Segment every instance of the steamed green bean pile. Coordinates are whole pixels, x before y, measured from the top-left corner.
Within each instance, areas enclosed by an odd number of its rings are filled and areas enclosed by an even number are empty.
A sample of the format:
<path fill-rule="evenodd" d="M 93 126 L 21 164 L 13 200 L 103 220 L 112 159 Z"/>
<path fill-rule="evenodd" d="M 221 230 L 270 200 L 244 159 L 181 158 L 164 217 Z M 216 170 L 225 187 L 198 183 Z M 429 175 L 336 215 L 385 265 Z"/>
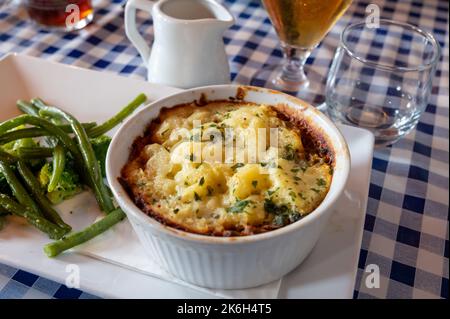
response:
<path fill-rule="evenodd" d="M 92 122 L 82 123 L 72 115 L 55 106 L 47 105 L 43 100 L 36 98 L 29 101 L 17 100 L 17 107 L 24 114 L 0 123 L 0 232 L 9 215 L 17 215 L 52 239 L 56 240 L 44 246 L 44 251 L 49 257 L 53 257 L 67 250 L 91 239 L 107 230 L 125 218 L 125 214 L 115 206 L 111 193 L 104 181 L 106 152 L 111 139 L 105 134 L 119 124 L 147 99 L 144 94 L 140 94 L 113 117 L 98 125 Z M 101 210 L 106 214 L 102 219 L 82 230 L 75 232 L 61 217 L 54 206 L 64 200 L 71 198 L 86 188 L 91 189 Z"/>

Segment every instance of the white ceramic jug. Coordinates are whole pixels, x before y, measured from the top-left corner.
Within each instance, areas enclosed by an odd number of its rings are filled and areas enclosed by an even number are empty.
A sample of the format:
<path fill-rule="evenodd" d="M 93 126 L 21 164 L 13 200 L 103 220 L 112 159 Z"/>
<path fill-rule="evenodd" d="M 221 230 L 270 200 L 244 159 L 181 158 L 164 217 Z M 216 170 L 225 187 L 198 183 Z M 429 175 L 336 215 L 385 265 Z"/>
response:
<path fill-rule="evenodd" d="M 156 2 L 148 0 L 128 0 L 125 10 L 125 27 L 127 36 L 139 52 L 148 70 L 148 81 L 183 88 L 190 88 L 198 86 L 229 83 L 230 79 L 228 62 L 223 41 L 223 32 L 234 23 L 234 18 L 227 9 L 212 0 L 163 0 Z M 137 8 L 148 12 L 153 16 L 154 34 L 154 42 L 151 49 L 137 30 L 135 18 Z"/>

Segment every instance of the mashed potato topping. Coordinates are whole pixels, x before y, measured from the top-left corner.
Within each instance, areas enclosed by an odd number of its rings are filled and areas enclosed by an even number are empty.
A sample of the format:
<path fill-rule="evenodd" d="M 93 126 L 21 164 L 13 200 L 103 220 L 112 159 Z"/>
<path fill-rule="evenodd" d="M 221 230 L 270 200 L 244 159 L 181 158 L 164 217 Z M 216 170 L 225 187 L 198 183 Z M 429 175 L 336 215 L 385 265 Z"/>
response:
<path fill-rule="evenodd" d="M 222 236 L 254 234 L 280 227 L 296 221 L 314 210 L 326 196 L 332 179 L 332 164 L 322 158 L 318 152 L 303 146 L 301 133 L 289 121 L 283 120 L 273 107 L 248 103 L 220 102 L 211 102 L 204 106 L 185 105 L 163 110 L 158 119 L 153 121 L 145 135 L 137 139 L 129 161 L 122 170 L 122 181 L 138 205 L 151 216 L 168 225 L 196 233 Z M 248 149 L 261 151 L 256 154 Z"/>

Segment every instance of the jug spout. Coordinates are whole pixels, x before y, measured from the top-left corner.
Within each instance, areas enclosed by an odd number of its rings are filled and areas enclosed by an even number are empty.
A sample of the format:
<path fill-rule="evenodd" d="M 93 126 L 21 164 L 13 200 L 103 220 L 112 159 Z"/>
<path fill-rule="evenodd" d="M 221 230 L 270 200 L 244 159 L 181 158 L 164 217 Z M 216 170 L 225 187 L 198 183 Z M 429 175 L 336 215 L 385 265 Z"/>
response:
<path fill-rule="evenodd" d="M 205 2 L 209 2 L 211 5 L 212 12 L 214 13 L 215 17 L 214 25 L 215 24 L 222 27 L 223 31 L 228 28 L 232 26 L 234 23 L 234 18 L 232 14 L 223 6 L 214 1 L 205 0 Z"/>
<path fill-rule="evenodd" d="M 232 15 L 224 6 L 213 0 L 164 0 L 160 2 L 159 9 L 161 13 L 174 22 L 177 21 L 182 21 L 186 24 L 189 24 L 197 22 L 205 23 L 209 22 L 212 25 L 220 25 L 224 28 L 231 26 L 234 22 L 234 18 Z"/>
<path fill-rule="evenodd" d="M 231 18 L 226 20 L 218 19 L 211 21 L 209 26 L 212 28 L 214 28 L 217 32 L 222 33 L 234 24 L 234 19 L 230 14 Z"/>

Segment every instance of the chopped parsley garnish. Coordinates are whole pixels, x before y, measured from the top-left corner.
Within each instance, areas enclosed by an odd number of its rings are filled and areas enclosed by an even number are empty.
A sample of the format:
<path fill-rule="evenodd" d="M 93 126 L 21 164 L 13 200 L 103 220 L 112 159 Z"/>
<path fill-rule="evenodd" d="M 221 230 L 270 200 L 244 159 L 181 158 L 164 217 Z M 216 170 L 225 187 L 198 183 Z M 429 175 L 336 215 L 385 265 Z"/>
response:
<path fill-rule="evenodd" d="M 288 206 L 286 205 L 276 205 L 271 199 L 267 199 L 266 197 L 264 204 L 264 208 L 266 212 L 274 214 L 284 214 L 288 212 L 289 210 Z"/>
<path fill-rule="evenodd" d="M 289 208 L 288 206 L 284 204 L 278 205 L 274 203 L 271 199 L 266 198 L 264 204 L 264 208 L 266 212 L 275 215 L 272 223 L 276 226 L 283 226 L 291 222 L 297 221 L 301 218 L 300 214 L 294 210 Z"/>
<path fill-rule="evenodd" d="M 258 181 L 254 180 L 252 181 L 252 185 L 255 189 L 258 183 Z"/>
<path fill-rule="evenodd" d="M 195 191 L 194 193 L 194 197 L 196 201 L 200 201 L 201 199 L 201 198 Z"/>
<path fill-rule="evenodd" d="M 321 193 L 319 192 L 321 191 L 315 188 L 310 188 L 311 190 L 317 193 Z"/>
<path fill-rule="evenodd" d="M 309 165 L 305 162 L 303 161 L 301 161 L 300 166 L 300 170 L 301 168 L 302 172 L 305 172 L 307 170 L 308 166 Z"/>
<path fill-rule="evenodd" d="M 302 192 L 299 192 L 298 194 L 301 199 L 303 200 L 307 200 L 307 199 Z"/>
<path fill-rule="evenodd" d="M 297 152 L 291 144 L 288 144 L 284 146 L 284 153 L 282 157 L 284 159 L 290 161 L 295 160 L 297 157 Z"/>
<path fill-rule="evenodd" d="M 278 191 L 279 187 L 274 190 L 268 190 L 267 193 L 269 196 L 272 196 L 274 193 Z"/>
<path fill-rule="evenodd" d="M 237 163 L 231 167 L 234 171 L 235 170 L 240 167 L 242 167 L 246 164 L 241 163 Z"/>
<path fill-rule="evenodd" d="M 253 201 L 247 200 L 238 200 L 234 205 L 228 208 L 227 207 L 227 212 L 232 213 L 240 213 Z"/>
<path fill-rule="evenodd" d="M 200 178 L 198 185 L 199 184 L 201 186 L 204 184 L 205 180 L 203 176 Z"/>
<path fill-rule="evenodd" d="M 178 207 L 177 209 L 176 207 L 173 211 L 174 214 L 177 214 L 179 211 Z"/>
<path fill-rule="evenodd" d="M 299 172 L 300 168 L 295 168 L 291 169 L 291 172 L 295 173 Z"/>
<path fill-rule="evenodd" d="M 266 197 L 264 204 L 264 208 L 267 213 L 269 213 L 276 214 L 277 208 L 276 204 L 270 199 L 267 199 Z"/>
<path fill-rule="evenodd" d="M 208 191 L 207 195 L 209 196 L 212 196 L 213 192 L 213 188 L 211 186 L 207 185 L 207 193 Z"/>
<path fill-rule="evenodd" d="M 326 186 L 326 181 L 322 178 L 318 178 L 317 181 L 316 180 L 318 186 L 323 187 L 321 186 Z"/>
<path fill-rule="evenodd" d="M 290 191 L 289 194 L 292 200 L 294 201 L 295 200 L 297 195 L 296 195 L 294 191 Z"/>

